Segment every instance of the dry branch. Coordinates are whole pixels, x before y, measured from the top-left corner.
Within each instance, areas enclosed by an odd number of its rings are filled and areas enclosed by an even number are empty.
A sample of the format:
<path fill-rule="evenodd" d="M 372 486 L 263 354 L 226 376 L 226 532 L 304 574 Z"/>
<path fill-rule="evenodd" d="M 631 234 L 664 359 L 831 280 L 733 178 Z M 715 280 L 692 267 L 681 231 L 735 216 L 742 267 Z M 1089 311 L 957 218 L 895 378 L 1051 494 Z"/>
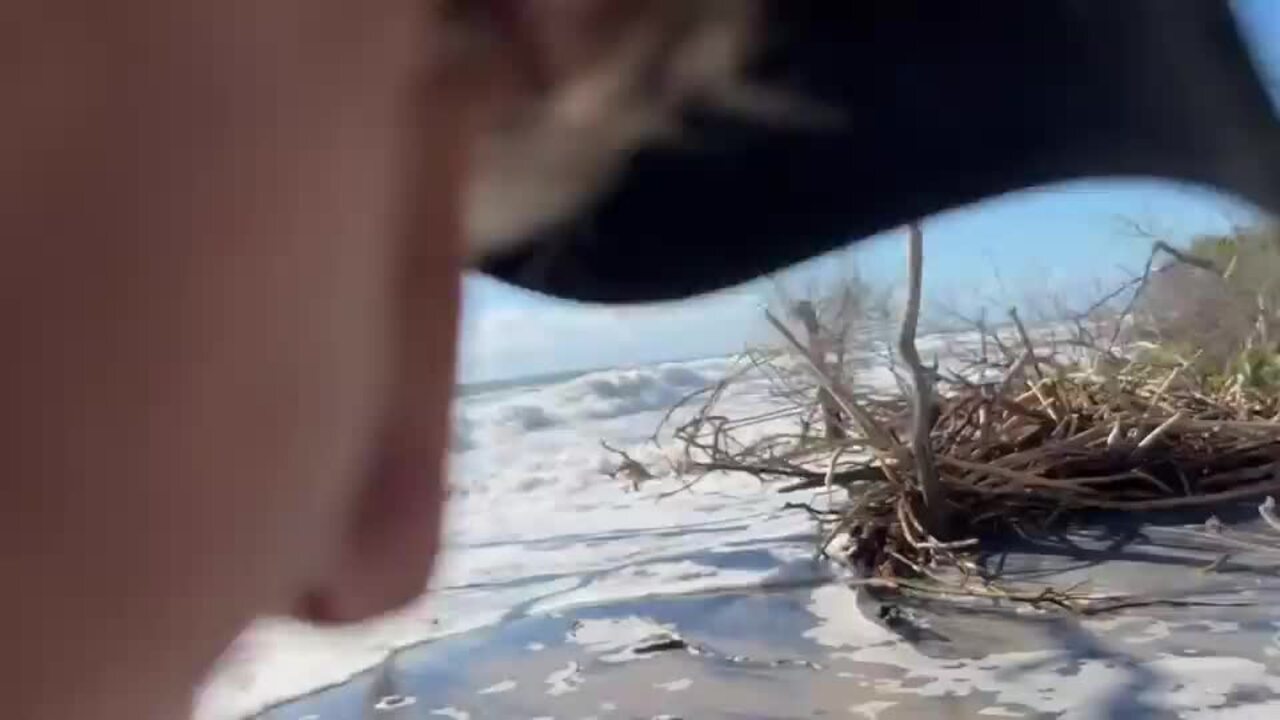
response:
<path fill-rule="evenodd" d="M 1276 531 L 1280 531 L 1280 516 L 1278 518 L 1275 510 L 1276 504 L 1274 497 L 1268 495 L 1263 502 L 1259 505 L 1258 512 L 1266 524 Z"/>
<path fill-rule="evenodd" d="M 898 352 L 910 370 L 912 379 L 912 419 L 910 447 L 926 517 L 926 530 L 935 537 L 948 537 L 950 524 L 944 489 L 939 478 L 932 447 L 932 434 L 934 418 L 934 384 L 930 372 L 923 366 L 915 342 L 920 313 L 923 267 L 923 237 L 919 222 L 909 225 L 908 256 L 908 293 L 898 341 Z"/>
<path fill-rule="evenodd" d="M 779 484 L 779 492 L 843 489 L 849 499 L 833 513 L 806 503 L 791 503 L 824 524 L 819 550 L 878 580 L 876 586 L 942 596 L 972 595 L 1061 607 L 1083 613 L 1166 601 L 1084 595 L 1073 591 L 1002 587 L 972 559 L 992 533 L 1030 534 L 1088 520 L 1092 511 L 1150 512 L 1196 508 L 1267 498 L 1257 512 L 1269 523 L 1280 524 L 1269 496 L 1280 492 L 1280 393 L 1256 391 L 1237 377 L 1226 383 L 1203 375 L 1192 358 L 1154 359 L 1134 345 L 1117 344 L 1120 329 L 1132 311 L 1132 301 L 1121 313 L 1113 337 L 1075 317 L 1075 336 L 1061 343 L 1041 328 L 1029 328 L 1014 309 L 1006 341 L 982 319 L 968 359 L 941 374 L 923 364 L 917 345 L 923 265 L 921 228 L 909 228 L 907 301 L 894 347 L 911 380 L 909 387 L 856 394 L 845 371 L 841 349 L 833 366 L 819 337 L 850 338 L 847 328 L 837 333 L 807 322 L 811 342 L 805 343 L 772 312 L 764 316 L 785 343 L 782 351 L 752 351 L 732 378 L 683 399 L 683 419 L 671 433 L 683 454 L 678 464 L 686 489 L 711 472 L 738 472 Z M 720 402 L 731 385 L 747 375 L 765 381 L 778 407 L 746 416 L 726 415 Z M 1143 275 L 1125 286 L 1140 293 L 1159 253 L 1215 273 L 1204 261 L 1157 242 Z M 1231 550 L 1280 551 L 1273 536 L 1243 536 L 1213 535 Z M 842 424 L 837 433 L 812 435 L 807 428 L 822 420 Z M 959 571 L 960 581 L 947 580 L 945 570 Z M 773 422 L 766 432 L 743 432 Z M 799 422 L 800 431 L 776 429 Z"/>
<path fill-rule="evenodd" d="M 621 476 L 627 481 L 633 491 L 639 490 L 642 481 L 653 479 L 653 474 L 641 463 L 622 450 L 614 447 L 602 439 L 600 443 L 604 450 L 619 456 L 619 462 L 617 466 L 607 473 L 610 477 L 616 479 Z"/>
<path fill-rule="evenodd" d="M 818 380 L 821 387 L 828 391 L 845 412 L 859 425 L 863 433 L 876 449 L 889 450 L 898 446 L 879 421 L 859 403 L 852 392 L 827 372 L 820 361 L 812 356 L 809 348 L 802 344 L 789 329 L 770 312 L 766 310 L 765 315 L 767 320 L 799 354 L 806 362 Z"/>

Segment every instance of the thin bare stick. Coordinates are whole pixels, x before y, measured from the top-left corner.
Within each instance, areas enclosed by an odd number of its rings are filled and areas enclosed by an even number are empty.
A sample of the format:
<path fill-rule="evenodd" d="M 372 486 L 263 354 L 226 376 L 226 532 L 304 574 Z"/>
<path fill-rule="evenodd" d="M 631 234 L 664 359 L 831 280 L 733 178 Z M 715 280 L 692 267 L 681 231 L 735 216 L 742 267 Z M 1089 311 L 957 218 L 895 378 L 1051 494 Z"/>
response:
<path fill-rule="evenodd" d="M 923 235 L 919 221 L 908 225 L 908 294 L 898 340 L 898 352 L 911 371 L 912 383 L 912 430 L 910 443 L 918 484 L 927 513 L 926 528 L 931 535 L 944 536 L 949 533 L 944 488 L 940 482 L 931 442 L 934 419 L 933 378 L 922 364 L 916 344 L 916 335 L 919 318 L 922 290 L 923 262 Z"/>
<path fill-rule="evenodd" d="M 1036 358 L 1034 346 L 1028 333 L 1019 316 L 1016 308 L 1009 308 L 1009 315 L 1015 326 L 1026 351 L 1029 357 L 1029 361 L 1036 374 L 1039 379 L 1044 379 L 1044 375 Z"/>
<path fill-rule="evenodd" d="M 1114 449 L 1123 438 L 1121 420 L 1116 420 L 1111 431 L 1107 436 L 1106 445 L 1107 449 Z"/>
<path fill-rule="evenodd" d="M 933 540 L 918 542 L 917 547 L 942 550 L 951 550 L 971 548 L 978 546 L 980 542 L 978 538 L 968 538 L 966 539 L 948 542 L 944 542 Z"/>
<path fill-rule="evenodd" d="M 1174 368 L 1167 376 L 1157 389 L 1150 402 L 1150 404 L 1144 413 L 1144 417 L 1151 413 L 1163 397 L 1174 379 L 1187 368 L 1187 364 L 1185 363 Z"/>
<path fill-rule="evenodd" d="M 846 447 L 840 444 L 832 454 L 823 482 L 825 490 L 828 492 L 828 503 L 831 504 L 830 492 L 832 485 L 832 479 L 835 474 L 838 462 Z"/>
<path fill-rule="evenodd" d="M 1276 506 L 1276 502 L 1273 496 L 1267 496 L 1259 506 L 1258 511 L 1262 519 L 1274 530 L 1280 531 L 1280 516 L 1278 518 L 1275 510 Z"/>
<path fill-rule="evenodd" d="M 622 450 L 612 446 L 602 438 L 599 442 L 603 449 L 619 456 L 620 461 L 617 467 L 606 474 L 615 479 L 620 475 L 628 481 L 633 491 L 638 491 L 642 482 L 654 478 L 653 474 L 641 463 Z"/>
<path fill-rule="evenodd" d="M 1184 411 L 1180 410 L 1159 425 L 1144 437 L 1137 445 L 1136 451 L 1141 452 L 1145 451 L 1152 447 L 1162 436 L 1184 419 L 1185 415 Z"/>
<path fill-rule="evenodd" d="M 883 450 L 893 450 L 897 445 L 878 420 L 859 404 L 851 392 L 827 373 L 820 363 L 810 355 L 809 348 L 800 342 L 790 330 L 769 311 L 765 309 L 764 313 L 767 320 L 800 355 L 817 378 L 821 386 L 827 389 L 845 412 L 858 423 L 864 434 L 874 447 Z"/>
<path fill-rule="evenodd" d="M 1261 496 L 1280 491 L 1280 478 L 1219 492 L 1187 497 L 1172 497 L 1130 501 L 1115 501 L 1097 497 L 1080 498 L 1081 506 L 1105 509 L 1141 511 L 1149 511 L 1202 506 L 1210 506 L 1235 500 L 1241 500 Z"/>

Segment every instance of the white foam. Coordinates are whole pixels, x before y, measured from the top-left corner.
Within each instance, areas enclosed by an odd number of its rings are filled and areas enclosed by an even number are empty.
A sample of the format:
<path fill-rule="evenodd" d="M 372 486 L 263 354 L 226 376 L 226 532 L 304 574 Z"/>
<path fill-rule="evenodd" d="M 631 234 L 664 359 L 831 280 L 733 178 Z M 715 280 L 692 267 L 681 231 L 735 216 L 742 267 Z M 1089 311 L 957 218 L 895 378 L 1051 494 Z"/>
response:
<path fill-rule="evenodd" d="M 650 619 L 633 616 L 624 618 L 584 620 L 567 636 L 570 642 L 585 646 L 589 651 L 601 655 L 600 660 L 610 663 L 619 663 L 651 656 L 634 652 L 637 646 L 652 640 L 674 637 L 674 628 L 656 623 Z"/>
<path fill-rule="evenodd" d="M 506 679 L 488 687 L 478 690 L 476 694 L 485 695 L 506 693 L 515 690 L 518 686 L 517 682 L 511 679 Z"/>
<path fill-rule="evenodd" d="M 545 681 L 550 686 L 545 694 L 557 696 L 576 692 L 583 681 L 580 665 L 576 662 L 570 661 L 565 667 L 550 674 Z"/>
<path fill-rule="evenodd" d="M 781 510 L 782 499 L 766 490 L 753 477 L 715 473 L 687 491 L 664 497 L 685 482 L 671 468 L 676 451 L 648 441 L 670 404 L 738 368 L 730 358 L 712 359 L 589 373 L 563 382 L 488 392 L 456 400 L 450 464 L 454 493 L 446 514 L 445 544 L 429 598 L 374 622 L 343 629 L 314 629 L 289 620 L 267 619 L 250 627 L 204 688 L 195 712 L 198 720 L 239 718 L 273 702 L 343 681 L 381 661 L 392 649 L 493 623 L 513 614 L 552 613 L 572 606 L 651 596 L 748 587 L 815 576 L 824 571 L 810 562 L 812 525 L 803 513 Z M 721 401 L 724 411 L 741 417 L 775 408 L 764 377 L 748 375 L 728 388 Z M 599 445 L 602 439 L 645 464 L 657 479 L 642 483 L 638 491 L 605 475 L 617 459 Z M 793 426 L 796 420 L 784 418 L 751 429 L 759 434 Z M 879 370 L 857 380 L 892 385 L 892 376 Z"/>
<path fill-rule="evenodd" d="M 817 588 L 812 592 L 809 610 L 823 622 L 806 632 L 805 636 L 826 647 L 856 647 L 885 642 L 897 642 L 899 637 L 884 627 L 865 618 L 857 609 L 857 592 L 847 587 L 835 584 Z"/>
<path fill-rule="evenodd" d="M 446 514 L 445 545 L 429 597 L 386 617 L 354 627 L 321 630 L 283 619 L 263 620 L 247 630 L 202 690 L 196 710 L 196 720 L 226 720 L 248 716 L 265 705 L 343 681 L 379 663 L 395 648 L 533 613 L 553 614 L 578 605 L 661 595 L 740 588 L 817 576 L 826 571 L 812 563 L 811 522 L 804 513 L 782 510 L 783 499 L 761 487 L 757 479 L 739 474 L 712 474 L 685 492 L 670 494 L 686 481 L 671 469 L 676 448 L 650 443 L 652 432 L 672 402 L 734 370 L 731 360 L 723 358 L 590 373 L 563 382 L 489 392 L 457 400 L 450 466 L 454 491 Z M 893 642 L 897 636 L 856 613 L 852 591 L 839 587 L 818 589 L 811 601 L 814 612 L 829 619 L 809 634 L 814 641 L 829 647 L 846 648 Z M 727 415 L 748 416 L 775 408 L 766 379 L 749 374 L 729 387 L 720 402 Z M 600 446 L 601 439 L 628 452 L 657 476 L 636 491 L 604 474 L 618 459 Z M 893 377 L 883 366 L 860 373 L 856 381 L 882 388 L 894 387 Z M 795 419 L 782 417 L 752 428 L 757 435 L 794 427 Z M 895 663 L 910 661 L 895 644 L 883 656 Z M 534 653 L 543 647 L 533 642 L 525 648 Z"/>
<path fill-rule="evenodd" d="M 898 704 L 896 701 L 873 700 L 857 704 L 849 707 L 849 712 L 853 714 L 869 720 L 877 720 L 878 716 L 884 711 Z"/>
<path fill-rule="evenodd" d="M 978 715 L 994 717 L 1025 717 L 1025 713 L 1020 712 L 1001 706 L 988 706 L 978 711 Z"/>
<path fill-rule="evenodd" d="M 1166 657 L 1142 664 L 1139 668 L 1118 668 L 1101 657 L 1074 657 L 1064 650 L 999 653 L 976 659 L 941 659 L 925 655 L 898 636 L 859 615 L 855 604 L 856 592 L 845 587 L 823 587 L 814 591 L 809 608 L 822 622 L 808 635 L 824 646 L 845 649 L 833 653 L 833 657 L 901 669 L 903 674 L 891 679 L 875 679 L 871 684 L 879 694 L 927 697 L 966 696 L 976 692 L 994 694 L 997 705 L 1030 707 L 1040 713 L 1061 713 L 1064 718 L 1084 720 L 1114 715 L 1114 705 L 1136 702 L 1178 714 L 1225 704 L 1233 688 L 1263 688 L 1280 693 L 1280 677 L 1269 674 L 1263 663 L 1236 657 Z M 1072 665 L 1070 674 L 1057 671 Z"/>
<path fill-rule="evenodd" d="M 654 687 L 669 692 L 682 692 L 692 687 L 693 681 L 689 678 L 680 678 L 666 682 L 654 684 Z"/>

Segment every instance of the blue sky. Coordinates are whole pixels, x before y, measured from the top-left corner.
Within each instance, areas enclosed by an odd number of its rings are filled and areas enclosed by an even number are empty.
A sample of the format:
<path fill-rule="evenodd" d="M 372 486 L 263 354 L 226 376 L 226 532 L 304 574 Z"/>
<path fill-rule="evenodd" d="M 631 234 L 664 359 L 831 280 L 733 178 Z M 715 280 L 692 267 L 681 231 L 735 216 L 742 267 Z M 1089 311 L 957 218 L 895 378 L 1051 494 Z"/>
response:
<path fill-rule="evenodd" d="M 1257 217 L 1251 208 L 1208 190 L 1148 181 L 1089 181 L 1055 186 L 1013 194 L 930 218 L 925 225 L 925 295 L 935 314 L 948 310 L 971 314 L 983 306 L 999 309 L 1054 295 L 1079 303 L 1092 296 L 1098 283 L 1108 284 L 1140 270 L 1150 251 L 1150 241 L 1134 236 L 1122 219 L 1136 220 L 1176 243 L 1200 234 L 1220 231 Z M 775 279 L 764 279 L 708 296 L 657 306 L 601 307 L 550 300 L 475 274 L 465 280 L 463 331 L 459 351 L 462 382 L 730 353 L 763 336 L 759 309 L 774 295 L 775 281 L 794 291 L 834 278 L 856 266 L 862 276 L 883 285 L 900 284 L 905 264 L 903 231 L 882 235 L 784 271 Z M 1280 77 L 1280 0 L 1254 0 L 1234 3 L 1263 66 Z"/>

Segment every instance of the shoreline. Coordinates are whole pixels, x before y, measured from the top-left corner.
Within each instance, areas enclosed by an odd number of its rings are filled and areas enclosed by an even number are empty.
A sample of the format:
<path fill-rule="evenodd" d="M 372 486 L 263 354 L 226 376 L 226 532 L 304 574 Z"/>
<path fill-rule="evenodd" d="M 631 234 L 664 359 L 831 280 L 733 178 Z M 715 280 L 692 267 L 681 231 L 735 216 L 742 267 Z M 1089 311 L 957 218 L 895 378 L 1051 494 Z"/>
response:
<path fill-rule="evenodd" d="M 1247 585 L 1259 594 L 1259 606 L 1189 610 L 1149 609 L 1086 619 L 1055 612 L 890 600 L 907 623 L 879 621 L 884 600 L 837 582 L 810 587 L 639 600 L 525 618 L 406 649 L 382 673 L 366 672 L 354 681 L 260 713 L 254 720 L 405 718 L 611 717 L 784 718 L 825 714 L 893 720 L 938 717 L 946 708 L 957 717 L 988 715 L 1093 719 L 1146 713 L 1160 715 L 1210 709 L 1264 714 L 1280 707 L 1280 620 L 1271 609 L 1280 605 L 1280 578 L 1271 577 L 1265 587 L 1253 583 L 1260 575 L 1233 580 L 1236 592 Z M 1177 568 L 1114 560 L 1105 574 L 1116 584 L 1141 567 L 1169 582 L 1191 589 Z M 407 702 L 403 713 L 378 714 L 367 711 L 390 686 Z M 1017 559 L 1026 568 L 1073 576 L 1068 564 L 1028 556 Z M 1225 591 L 1221 582 L 1203 585 L 1202 591 Z"/>

